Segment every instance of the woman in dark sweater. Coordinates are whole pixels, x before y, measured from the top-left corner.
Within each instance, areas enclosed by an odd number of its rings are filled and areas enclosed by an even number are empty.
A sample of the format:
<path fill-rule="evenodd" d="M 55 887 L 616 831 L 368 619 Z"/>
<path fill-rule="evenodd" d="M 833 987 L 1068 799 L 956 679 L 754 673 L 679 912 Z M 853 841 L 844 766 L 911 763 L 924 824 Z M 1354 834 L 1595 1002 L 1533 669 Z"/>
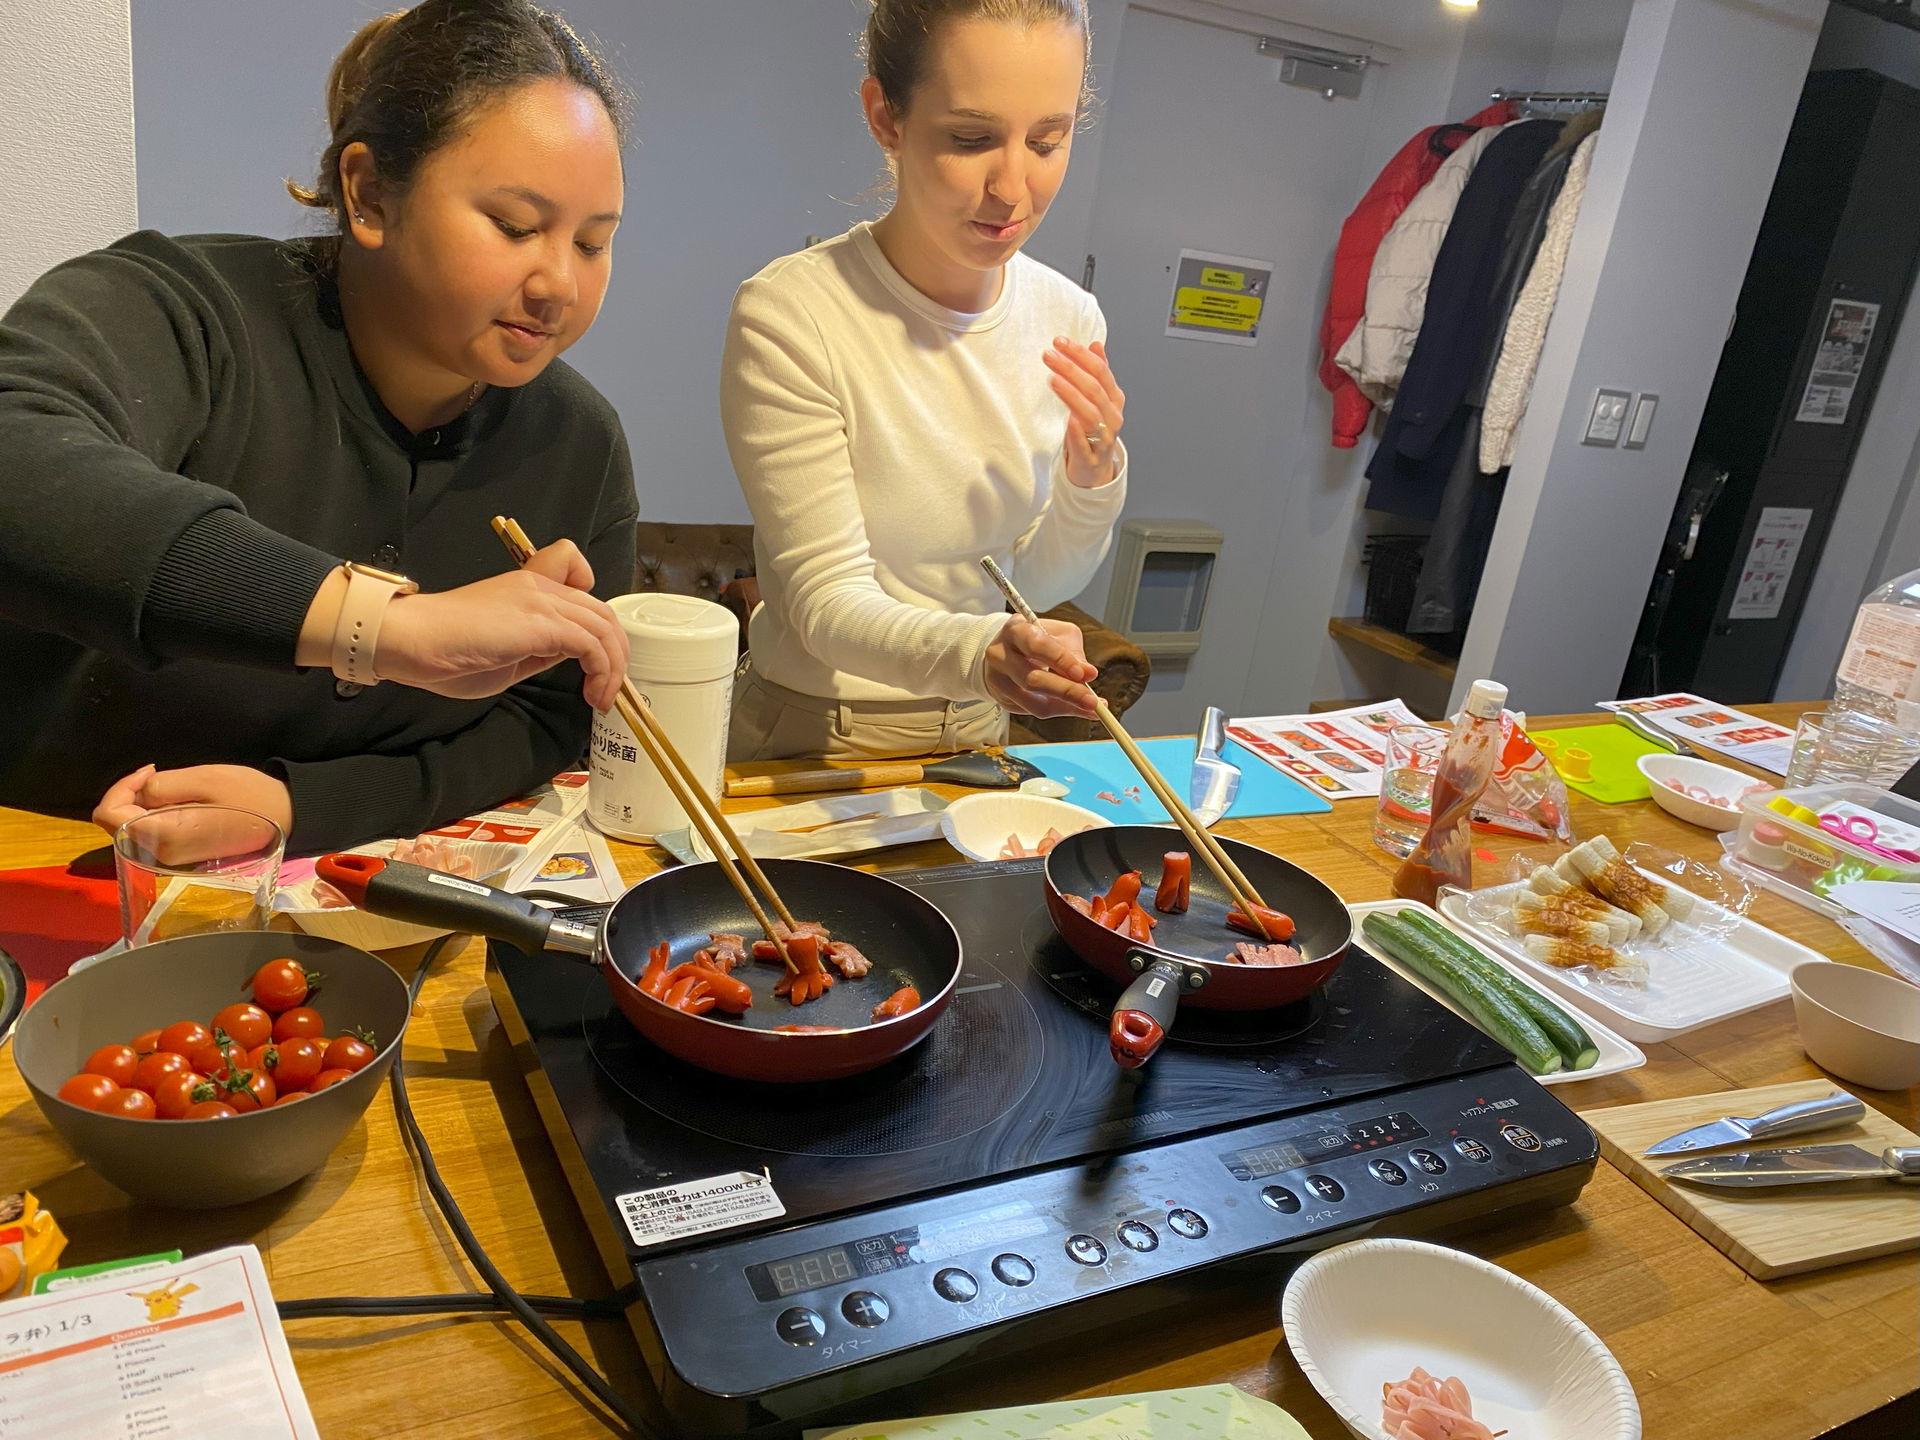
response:
<path fill-rule="evenodd" d="M 0 322 L 0 805 L 93 816 L 108 829 L 159 805 L 199 801 L 237 805 L 272 817 L 305 852 L 421 830 L 519 793 L 578 759 L 594 707 L 608 708 L 626 665 L 625 637 L 602 598 L 630 586 L 635 505 L 628 450 L 613 408 L 557 356 L 587 332 L 605 292 L 622 194 L 620 94 L 601 63 L 559 18 L 521 0 L 432 0 L 363 28 L 335 63 L 327 91 L 332 138 L 314 189 L 288 188 L 335 219 L 337 233 L 307 241 L 139 233 L 49 271 Z M 545 548 L 528 571 L 513 572 L 488 525 L 494 513 L 513 514 Z"/>

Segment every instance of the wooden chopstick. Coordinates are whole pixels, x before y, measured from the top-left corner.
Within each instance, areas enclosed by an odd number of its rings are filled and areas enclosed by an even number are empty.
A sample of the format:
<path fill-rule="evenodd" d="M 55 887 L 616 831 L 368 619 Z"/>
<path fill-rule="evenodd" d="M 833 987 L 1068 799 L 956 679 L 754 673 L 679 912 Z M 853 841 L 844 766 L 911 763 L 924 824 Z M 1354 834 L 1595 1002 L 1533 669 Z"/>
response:
<path fill-rule="evenodd" d="M 1206 830 L 1125 729 L 1103 698 L 1096 695 L 1096 716 L 1119 745 L 1203 861 L 1211 869 L 1263 939 L 1274 941 L 1259 913 L 1269 908 L 1214 836 Z M 1038 625 L 1039 618 L 991 556 L 982 558 L 980 565 L 1026 622 Z"/>
<path fill-rule="evenodd" d="M 771 942 L 778 948 L 790 971 L 798 970 L 775 926 L 734 863 L 734 855 L 763 892 L 777 917 L 794 933 L 799 924 L 713 799 L 701 785 L 629 678 L 623 675 L 615 704 L 656 769 Z M 491 525 L 517 565 L 524 565 L 536 549 L 516 520 L 496 515 Z"/>

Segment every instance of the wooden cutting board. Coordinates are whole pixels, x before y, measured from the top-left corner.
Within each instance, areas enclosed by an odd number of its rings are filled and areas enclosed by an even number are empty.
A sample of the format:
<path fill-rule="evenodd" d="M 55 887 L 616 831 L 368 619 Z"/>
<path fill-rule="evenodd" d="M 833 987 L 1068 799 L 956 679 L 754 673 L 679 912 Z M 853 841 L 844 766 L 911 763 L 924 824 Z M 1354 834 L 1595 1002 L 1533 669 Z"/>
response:
<path fill-rule="evenodd" d="M 1870 1181 L 1746 1190 L 1712 1190 L 1666 1180 L 1657 1170 L 1687 1156 L 1642 1157 L 1646 1147 L 1682 1130 L 1729 1115 L 1754 1116 L 1785 1103 L 1829 1095 L 1842 1087 L 1823 1079 L 1582 1112 L 1582 1118 L 1597 1132 L 1605 1158 L 1757 1279 L 1770 1279 L 1920 1246 L 1920 1185 Z M 1889 1145 L 1920 1145 L 1920 1138 L 1869 1106 L 1865 1117 L 1855 1124 L 1755 1145 L 1754 1150 L 1850 1142 L 1876 1154 Z"/>

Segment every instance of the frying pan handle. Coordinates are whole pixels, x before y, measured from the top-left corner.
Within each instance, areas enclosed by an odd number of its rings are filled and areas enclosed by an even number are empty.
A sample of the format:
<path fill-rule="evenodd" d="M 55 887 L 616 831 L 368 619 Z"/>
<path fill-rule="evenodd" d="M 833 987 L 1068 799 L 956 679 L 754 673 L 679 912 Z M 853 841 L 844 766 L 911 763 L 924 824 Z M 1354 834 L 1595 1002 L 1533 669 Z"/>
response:
<path fill-rule="evenodd" d="M 357 854 L 330 854 L 317 860 L 316 873 L 369 913 L 396 920 L 480 935 L 505 942 L 531 955 L 549 947 L 579 950 L 575 937 L 558 933 L 551 912 L 512 893 L 413 864 Z"/>
<path fill-rule="evenodd" d="M 1171 960 L 1135 950 L 1128 955 L 1129 964 L 1141 972 L 1116 1003 L 1109 1030 L 1110 1052 L 1115 1063 L 1125 1069 L 1137 1068 L 1146 1063 L 1157 1050 L 1174 1021 L 1181 994 L 1205 983 L 1206 973 L 1196 967 L 1184 967 Z"/>

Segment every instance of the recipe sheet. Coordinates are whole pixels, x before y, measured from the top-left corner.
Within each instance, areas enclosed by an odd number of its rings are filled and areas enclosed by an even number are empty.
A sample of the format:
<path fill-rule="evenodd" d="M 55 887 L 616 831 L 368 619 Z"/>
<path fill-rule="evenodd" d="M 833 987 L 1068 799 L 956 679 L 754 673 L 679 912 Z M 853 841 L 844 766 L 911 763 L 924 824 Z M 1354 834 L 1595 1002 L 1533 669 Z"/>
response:
<path fill-rule="evenodd" d="M 258 1250 L 247 1244 L 205 1254 L 145 1274 L 101 1276 L 97 1281 L 0 1305 L 0 1437 L 10 1440 L 97 1440 L 101 1437 L 231 1436 L 262 1440 L 320 1440 L 287 1347 Z"/>
<path fill-rule="evenodd" d="M 1598 702 L 1598 708 L 1609 712 L 1627 711 L 1699 747 L 1720 753 L 1749 765 L 1784 776 L 1791 758 L 1793 731 L 1753 715 L 1689 693 L 1677 692 L 1639 699 Z"/>
<path fill-rule="evenodd" d="M 1425 723 L 1398 699 L 1323 713 L 1232 719 L 1227 726 L 1227 735 L 1284 773 L 1333 800 L 1378 796 L 1387 762 L 1387 734 L 1400 725 Z"/>

